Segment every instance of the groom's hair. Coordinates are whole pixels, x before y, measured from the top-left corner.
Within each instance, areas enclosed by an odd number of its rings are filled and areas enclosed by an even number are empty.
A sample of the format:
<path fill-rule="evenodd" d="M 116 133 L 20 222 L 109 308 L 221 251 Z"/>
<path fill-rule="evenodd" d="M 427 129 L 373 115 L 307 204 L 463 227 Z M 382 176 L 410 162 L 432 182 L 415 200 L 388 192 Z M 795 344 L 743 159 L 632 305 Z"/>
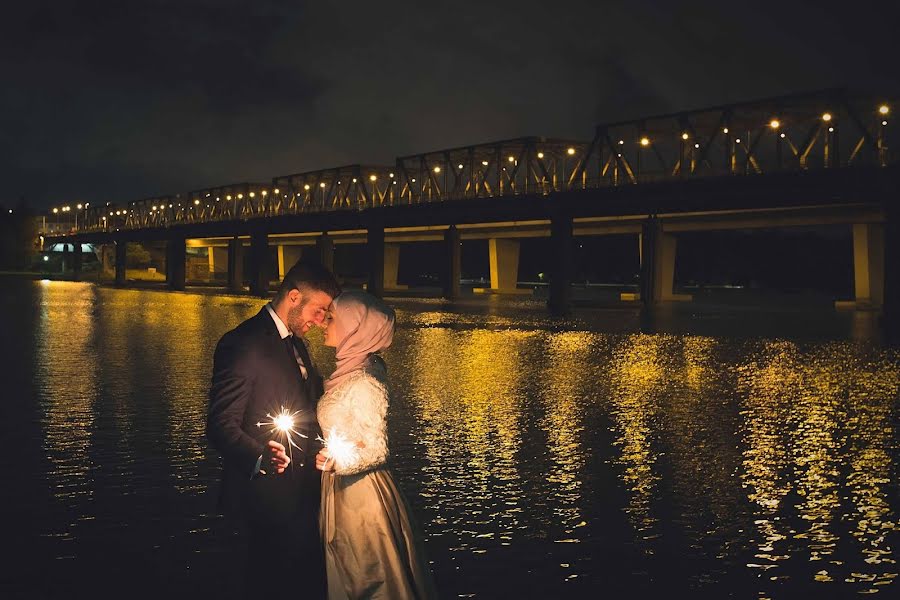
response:
<path fill-rule="evenodd" d="M 282 300 L 293 289 L 298 289 L 304 297 L 304 304 L 308 297 L 309 293 L 313 291 L 321 291 L 335 299 L 341 292 L 341 288 L 332 272 L 319 263 L 301 259 L 287 272 L 279 288 L 276 298 L 276 302 Z"/>

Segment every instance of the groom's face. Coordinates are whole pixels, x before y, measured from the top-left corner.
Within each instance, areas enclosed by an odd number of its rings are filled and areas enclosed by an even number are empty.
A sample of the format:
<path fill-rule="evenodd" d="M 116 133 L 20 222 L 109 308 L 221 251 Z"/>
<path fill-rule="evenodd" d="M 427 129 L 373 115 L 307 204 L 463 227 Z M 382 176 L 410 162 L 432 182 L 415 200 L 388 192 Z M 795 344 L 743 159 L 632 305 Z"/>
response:
<path fill-rule="evenodd" d="M 305 335 L 313 325 L 322 326 L 333 298 L 326 293 L 319 291 L 309 291 L 305 295 L 297 290 L 292 290 L 289 296 L 291 307 L 288 313 L 287 327 L 296 335 Z"/>

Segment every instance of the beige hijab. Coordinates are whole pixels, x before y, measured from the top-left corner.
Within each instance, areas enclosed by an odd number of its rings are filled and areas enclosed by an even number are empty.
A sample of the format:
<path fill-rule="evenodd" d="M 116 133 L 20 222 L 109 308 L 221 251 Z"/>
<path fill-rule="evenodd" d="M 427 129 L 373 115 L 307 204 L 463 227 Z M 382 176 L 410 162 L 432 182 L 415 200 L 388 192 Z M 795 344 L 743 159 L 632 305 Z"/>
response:
<path fill-rule="evenodd" d="M 371 355 L 390 346 L 393 337 L 395 317 L 394 311 L 379 299 L 365 292 L 353 290 L 342 292 L 333 302 L 332 320 L 328 327 L 335 327 L 335 334 L 338 341 L 336 348 L 336 369 L 329 379 L 325 381 L 325 391 L 330 390 L 349 377 L 354 371 L 363 368 Z"/>

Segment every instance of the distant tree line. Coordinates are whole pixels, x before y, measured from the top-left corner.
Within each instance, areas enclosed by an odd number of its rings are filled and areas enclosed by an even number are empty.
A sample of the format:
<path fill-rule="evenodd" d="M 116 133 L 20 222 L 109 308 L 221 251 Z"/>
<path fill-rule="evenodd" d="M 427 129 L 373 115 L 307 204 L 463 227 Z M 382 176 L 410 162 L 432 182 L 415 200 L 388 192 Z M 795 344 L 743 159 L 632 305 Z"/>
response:
<path fill-rule="evenodd" d="M 38 227 L 37 216 L 34 211 L 28 208 L 23 200 L 12 206 L 0 204 L 0 270 L 26 270 L 32 267 L 35 257 L 39 250 Z"/>

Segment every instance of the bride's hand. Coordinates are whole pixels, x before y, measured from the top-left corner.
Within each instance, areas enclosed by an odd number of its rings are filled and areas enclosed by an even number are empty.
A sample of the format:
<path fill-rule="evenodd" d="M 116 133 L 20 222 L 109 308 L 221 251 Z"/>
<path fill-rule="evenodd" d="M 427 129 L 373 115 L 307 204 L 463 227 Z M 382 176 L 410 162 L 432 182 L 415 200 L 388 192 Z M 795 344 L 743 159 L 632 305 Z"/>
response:
<path fill-rule="evenodd" d="M 331 458 L 331 454 L 327 448 L 323 448 L 317 453 L 316 460 L 316 468 L 323 471 L 332 471 L 334 468 L 334 462 Z"/>

